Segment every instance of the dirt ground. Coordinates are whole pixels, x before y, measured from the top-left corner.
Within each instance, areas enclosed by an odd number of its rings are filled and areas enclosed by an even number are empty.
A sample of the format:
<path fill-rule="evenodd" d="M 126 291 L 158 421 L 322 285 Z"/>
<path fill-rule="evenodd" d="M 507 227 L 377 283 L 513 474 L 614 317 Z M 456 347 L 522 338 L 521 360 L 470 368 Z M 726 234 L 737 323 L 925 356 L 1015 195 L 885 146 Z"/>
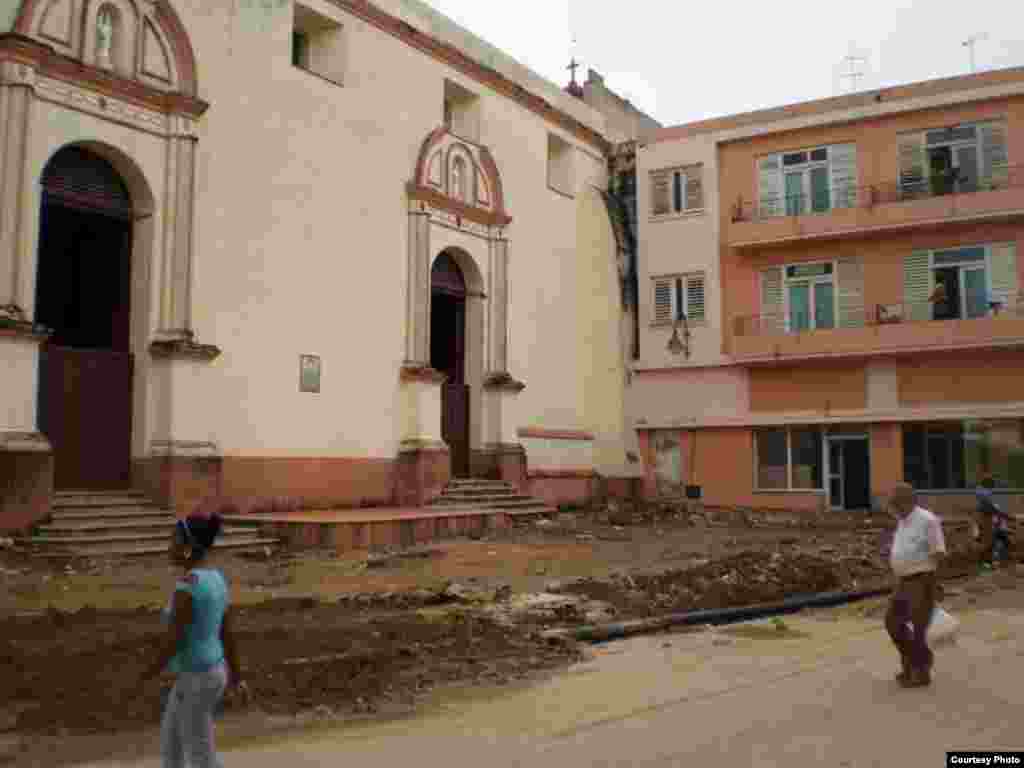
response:
<path fill-rule="evenodd" d="M 534 631 L 539 623 L 500 624 L 474 611 L 473 601 L 452 597 L 469 592 L 506 602 L 512 594 L 546 592 L 581 595 L 608 604 L 611 616 L 626 617 L 763 602 L 805 593 L 872 586 L 887 579 L 881 530 L 696 528 L 677 520 L 638 526 L 599 525 L 581 517 L 561 516 L 557 520 L 534 524 L 480 540 L 451 540 L 404 553 L 357 553 L 341 557 L 332 552 L 283 553 L 261 558 L 222 556 L 219 563 L 231 584 L 234 603 L 239 606 L 239 646 L 257 710 L 263 715 L 291 718 L 311 711 L 327 717 L 410 712 L 426 691 L 456 684 L 499 685 L 560 668 L 579 656 L 576 647 L 544 643 Z M 161 684 L 142 685 L 137 681 L 163 629 L 157 609 L 165 603 L 177 572 L 163 560 L 84 561 L 43 564 L 0 552 L 0 613 L 5 627 L 0 646 L 0 730 L 31 741 L 37 751 L 65 744 L 39 764 L 57 765 L 82 753 L 66 746 L 89 735 L 140 732 L 159 723 Z M 977 570 L 967 542 L 952 534 L 949 544 L 959 552 L 947 569 L 949 577 Z M 582 623 L 583 615 L 559 611 L 541 625 Z M 25 755 L 16 764 L 31 765 Z"/>

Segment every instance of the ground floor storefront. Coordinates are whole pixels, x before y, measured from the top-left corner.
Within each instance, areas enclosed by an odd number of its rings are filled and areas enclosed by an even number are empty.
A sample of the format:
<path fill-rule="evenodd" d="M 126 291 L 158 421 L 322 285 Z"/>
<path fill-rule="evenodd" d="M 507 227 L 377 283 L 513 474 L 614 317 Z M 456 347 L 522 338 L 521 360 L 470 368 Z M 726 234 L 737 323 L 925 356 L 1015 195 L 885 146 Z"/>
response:
<path fill-rule="evenodd" d="M 698 497 L 707 505 L 814 512 L 866 510 L 878 506 L 894 484 L 905 479 L 912 484 L 931 509 L 948 515 L 974 510 L 973 490 L 988 473 L 996 482 L 997 494 L 1012 513 L 1024 512 L 1024 420 L 1011 418 L 859 423 L 816 423 L 740 427 L 643 430 L 640 435 L 645 470 L 644 489 L 646 497 Z"/>

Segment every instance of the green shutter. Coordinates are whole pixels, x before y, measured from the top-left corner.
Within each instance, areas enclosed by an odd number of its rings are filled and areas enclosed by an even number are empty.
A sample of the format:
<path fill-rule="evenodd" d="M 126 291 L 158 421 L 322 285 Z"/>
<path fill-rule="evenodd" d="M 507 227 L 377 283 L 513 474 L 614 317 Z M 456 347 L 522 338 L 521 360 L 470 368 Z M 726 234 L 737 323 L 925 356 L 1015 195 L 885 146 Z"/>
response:
<path fill-rule="evenodd" d="M 781 331 L 784 327 L 784 313 L 782 267 L 772 267 L 761 271 L 761 326 L 764 330 L 775 331 Z"/>
<path fill-rule="evenodd" d="M 1008 180 L 1009 167 L 1006 140 L 1006 127 L 1004 122 L 994 122 L 981 125 L 982 145 L 981 149 L 982 163 L 982 173 L 981 188 L 987 188 L 1005 186 Z"/>
<path fill-rule="evenodd" d="M 703 166 L 698 164 L 685 168 L 686 181 L 685 200 L 685 206 L 686 210 L 702 210 L 704 206 L 703 195 L 702 174 Z"/>
<path fill-rule="evenodd" d="M 845 257 L 838 260 L 837 277 L 838 281 L 839 327 L 863 327 L 865 322 L 863 263 L 861 259 L 854 257 Z"/>
<path fill-rule="evenodd" d="M 668 324 L 672 322 L 672 298 L 673 284 L 674 280 L 671 278 L 658 278 L 654 280 L 654 306 L 652 323 L 657 324 Z"/>
<path fill-rule="evenodd" d="M 669 171 L 656 171 L 651 173 L 652 209 L 652 215 L 658 216 L 668 214 L 670 211 Z"/>
<path fill-rule="evenodd" d="M 1011 303 L 1016 304 L 1017 299 L 1018 285 L 1016 247 L 1014 243 L 992 245 L 990 253 L 991 281 L 992 293 L 991 298 L 992 302 L 1001 302 L 1007 309 Z"/>
<path fill-rule="evenodd" d="M 705 318 L 705 280 L 702 274 L 699 276 L 691 276 L 686 278 L 686 301 L 687 319 L 692 322 L 703 322 Z"/>
<path fill-rule="evenodd" d="M 920 133 L 906 134 L 899 137 L 899 150 L 900 176 L 899 181 L 902 194 L 906 197 L 914 197 L 928 194 L 929 186 L 926 174 L 926 168 L 924 146 L 924 134 Z"/>
<path fill-rule="evenodd" d="M 857 203 L 857 161 L 856 144 L 850 144 L 834 145 L 829 147 L 830 182 L 832 189 L 832 208 L 843 208 L 854 207 Z"/>
<path fill-rule="evenodd" d="M 931 318 L 931 306 L 929 302 L 931 290 L 930 251 L 916 251 L 904 257 L 904 303 L 903 316 L 913 320 L 927 320 Z"/>
<path fill-rule="evenodd" d="M 783 215 L 785 209 L 784 205 L 781 168 L 781 156 L 776 154 L 762 158 L 759 162 L 759 183 L 760 217 L 771 217 Z"/>

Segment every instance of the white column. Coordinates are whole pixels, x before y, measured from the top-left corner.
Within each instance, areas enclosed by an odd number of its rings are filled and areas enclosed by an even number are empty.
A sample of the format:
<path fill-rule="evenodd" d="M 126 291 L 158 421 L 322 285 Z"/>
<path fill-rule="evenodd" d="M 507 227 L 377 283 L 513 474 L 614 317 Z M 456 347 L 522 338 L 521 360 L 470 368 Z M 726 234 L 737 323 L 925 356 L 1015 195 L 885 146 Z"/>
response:
<path fill-rule="evenodd" d="M 32 90 L 34 71 L 25 65 L 5 61 L 0 67 L 0 261 L 0 316 L 26 322 L 28 304 L 26 272 L 30 263 L 30 234 L 27 229 L 26 201 L 31 198 L 27 170 L 28 129 L 34 97 Z"/>
<path fill-rule="evenodd" d="M 489 338 L 487 368 L 490 373 L 503 373 L 508 371 L 507 349 L 508 319 L 508 241 L 500 238 L 490 241 L 491 268 L 489 272 L 488 300 Z"/>
<path fill-rule="evenodd" d="M 409 217 L 407 282 L 407 307 L 406 364 L 413 366 L 429 366 L 429 326 L 430 272 L 430 228 L 429 213 L 424 211 L 410 211 Z"/>
<path fill-rule="evenodd" d="M 194 252 L 195 166 L 198 139 L 192 132 L 191 122 L 178 116 L 178 131 L 167 141 L 164 213 L 164 238 L 160 316 L 160 337 L 165 338 L 192 338 L 192 279 Z"/>

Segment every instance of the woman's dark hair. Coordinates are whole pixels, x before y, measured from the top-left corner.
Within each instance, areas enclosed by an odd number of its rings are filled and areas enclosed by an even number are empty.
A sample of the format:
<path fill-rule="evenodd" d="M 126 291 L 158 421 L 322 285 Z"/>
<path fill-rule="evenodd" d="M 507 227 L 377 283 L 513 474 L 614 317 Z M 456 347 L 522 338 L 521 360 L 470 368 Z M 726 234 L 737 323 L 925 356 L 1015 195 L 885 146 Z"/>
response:
<path fill-rule="evenodd" d="M 183 535 L 184 542 L 192 546 L 197 555 L 201 556 L 213 545 L 222 528 L 223 520 L 219 514 L 214 514 L 210 516 L 191 516 L 178 523 L 179 530 Z"/>

